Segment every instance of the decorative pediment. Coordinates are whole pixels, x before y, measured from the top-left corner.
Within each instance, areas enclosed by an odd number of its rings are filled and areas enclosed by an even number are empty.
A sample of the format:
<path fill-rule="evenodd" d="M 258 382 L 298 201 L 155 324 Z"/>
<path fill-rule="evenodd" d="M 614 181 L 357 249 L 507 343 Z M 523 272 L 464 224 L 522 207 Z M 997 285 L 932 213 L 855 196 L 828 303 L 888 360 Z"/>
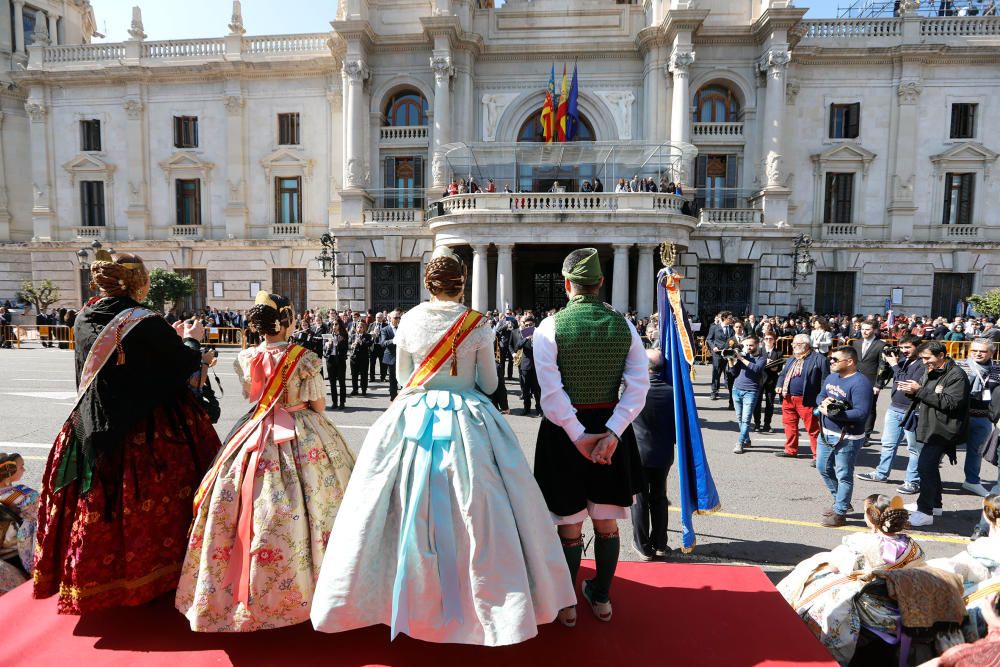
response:
<path fill-rule="evenodd" d="M 268 178 L 280 171 L 280 175 L 303 175 L 307 180 L 311 179 L 314 161 L 304 158 L 295 150 L 284 147 L 280 147 L 260 160 L 260 164 L 264 168 Z"/>
<path fill-rule="evenodd" d="M 113 178 L 113 174 L 116 169 L 115 165 L 106 162 L 96 155 L 90 154 L 79 154 L 62 166 L 70 175 L 71 183 L 75 184 L 76 180 L 102 180 L 110 182 Z"/>
<path fill-rule="evenodd" d="M 991 166 L 996 161 L 1000 154 L 978 143 L 972 142 L 963 142 L 955 145 L 941 153 L 930 157 L 931 162 L 935 165 L 935 170 L 939 174 L 949 170 L 982 169 L 988 179 Z"/>
<path fill-rule="evenodd" d="M 851 143 L 843 143 L 832 147 L 821 153 L 812 155 L 811 158 L 815 166 L 820 169 L 826 168 L 847 167 L 851 166 L 856 167 L 860 166 L 864 175 L 866 175 L 870 166 L 877 154 L 857 144 Z"/>
<path fill-rule="evenodd" d="M 185 151 L 178 151 L 165 160 L 159 162 L 159 166 L 163 169 L 168 180 L 174 172 L 181 172 L 194 173 L 206 178 L 210 170 L 214 169 L 215 164 L 202 160 L 196 153 Z"/>

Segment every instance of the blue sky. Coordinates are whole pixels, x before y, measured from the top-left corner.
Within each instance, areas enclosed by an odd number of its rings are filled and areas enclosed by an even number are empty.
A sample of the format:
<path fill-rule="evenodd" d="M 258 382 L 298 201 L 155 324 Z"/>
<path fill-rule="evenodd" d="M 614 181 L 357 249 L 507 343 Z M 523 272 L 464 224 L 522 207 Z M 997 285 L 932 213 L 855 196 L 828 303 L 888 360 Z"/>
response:
<path fill-rule="evenodd" d="M 142 9 L 145 30 L 150 40 L 208 37 L 217 37 L 226 34 L 232 7 L 231 0 L 92 0 L 99 30 L 107 36 L 106 41 L 122 41 L 128 39 L 127 31 L 131 23 L 131 7 L 138 4 Z M 338 0 L 242 0 L 244 20 L 247 33 L 253 35 L 322 32 L 330 29 L 329 22 L 335 15 Z M 849 0 L 801 0 L 796 4 L 810 8 L 808 17 L 815 18 L 836 16 L 838 4 L 848 4 Z"/>

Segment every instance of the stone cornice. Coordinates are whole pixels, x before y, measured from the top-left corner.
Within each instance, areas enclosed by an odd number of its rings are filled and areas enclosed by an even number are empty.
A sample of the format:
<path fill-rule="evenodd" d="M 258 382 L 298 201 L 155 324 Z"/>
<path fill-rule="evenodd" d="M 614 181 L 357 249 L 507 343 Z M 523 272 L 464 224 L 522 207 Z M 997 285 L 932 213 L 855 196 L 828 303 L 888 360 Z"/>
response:
<path fill-rule="evenodd" d="M 800 22 L 809 10 L 802 8 L 790 7 L 781 9 L 768 8 L 750 28 L 756 33 L 758 41 L 762 43 L 768 39 L 770 33 L 776 30 L 783 30 L 788 31 Z"/>
<path fill-rule="evenodd" d="M 367 20 L 340 20 L 338 21 L 331 21 L 330 24 L 334 32 L 346 41 L 357 41 L 361 43 L 362 48 L 366 48 L 376 41 L 377 37 L 370 24 Z"/>
<path fill-rule="evenodd" d="M 210 61 L 196 64 L 179 62 L 174 64 L 151 67 L 106 64 L 89 70 L 37 70 L 16 72 L 12 73 L 19 86 L 67 84 L 76 85 L 99 83 L 106 84 L 149 83 L 183 83 L 208 80 L 213 81 L 236 79 L 257 80 L 286 78 L 290 75 L 298 77 L 339 75 L 342 60 L 331 55 L 304 60 L 270 62 L 266 63 L 254 62 Z"/>
<path fill-rule="evenodd" d="M 433 17 L 421 17 L 420 22 L 423 29 L 424 39 L 433 45 L 436 37 L 441 36 L 447 37 L 450 49 L 467 50 L 475 54 L 481 53 L 484 47 L 484 41 L 481 35 L 463 31 L 458 16 L 435 16 Z M 395 41 L 400 38 L 391 38 Z"/>
<path fill-rule="evenodd" d="M 923 64 L 994 64 L 1000 62 L 1000 45 L 952 46 L 937 44 L 918 45 L 909 44 L 887 47 L 834 48 L 830 47 L 799 46 L 793 49 L 796 64 L 831 65 L 855 65 L 892 64 L 905 62 Z"/>
<path fill-rule="evenodd" d="M 660 26 L 664 39 L 668 42 L 672 42 L 677 33 L 686 31 L 694 33 L 700 29 L 703 23 L 710 13 L 710 10 L 688 9 L 672 9 L 667 12 Z"/>

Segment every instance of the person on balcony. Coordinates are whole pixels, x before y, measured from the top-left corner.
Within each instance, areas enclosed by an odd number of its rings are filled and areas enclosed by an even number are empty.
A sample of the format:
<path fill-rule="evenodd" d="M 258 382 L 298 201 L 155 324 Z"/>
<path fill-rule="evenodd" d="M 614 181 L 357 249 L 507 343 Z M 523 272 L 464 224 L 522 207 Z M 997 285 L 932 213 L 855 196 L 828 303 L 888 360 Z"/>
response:
<path fill-rule="evenodd" d="M 602 182 L 599 178 L 595 178 L 593 184 L 593 188 L 594 192 L 604 192 L 604 187 Z"/>
<path fill-rule="evenodd" d="M 458 185 L 454 177 L 449 184 L 447 192 L 447 195 L 451 196 L 459 194 Z"/>
<path fill-rule="evenodd" d="M 496 188 L 495 183 L 493 178 L 489 178 L 485 190 L 486 193 L 496 193 Z"/>
<path fill-rule="evenodd" d="M 619 178 L 615 188 L 615 193 L 626 192 L 630 192 L 629 187 L 627 183 L 624 178 Z"/>

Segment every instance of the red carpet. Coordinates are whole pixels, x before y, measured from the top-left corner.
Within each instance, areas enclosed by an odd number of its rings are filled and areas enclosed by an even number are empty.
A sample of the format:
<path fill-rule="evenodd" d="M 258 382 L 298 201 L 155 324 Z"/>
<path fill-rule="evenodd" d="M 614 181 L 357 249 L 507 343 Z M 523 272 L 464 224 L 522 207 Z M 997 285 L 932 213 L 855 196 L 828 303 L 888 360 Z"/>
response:
<path fill-rule="evenodd" d="M 189 631 L 186 619 L 173 609 L 172 596 L 145 607 L 117 610 L 82 618 L 56 615 L 54 599 L 32 601 L 28 584 L 0 598 L 0 627 L 5 628 L 0 646 L 0 666 L 89 667 L 101 665 L 195 667 L 206 665 L 344 666 L 384 665 L 504 667 L 661 666 L 836 665 L 758 568 L 714 565 L 621 563 L 613 591 L 615 614 L 611 624 L 598 623 L 589 610 L 580 606 L 578 627 L 570 630 L 555 624 L 542 627 L 538 637 L 517 646 L 493 648 L 427 644 L 402 636 L 390 645 L 388 627 L 381 626 L 335 635 L 316 633 L 307 625 L 248 634 L 197 634 Z"/>

